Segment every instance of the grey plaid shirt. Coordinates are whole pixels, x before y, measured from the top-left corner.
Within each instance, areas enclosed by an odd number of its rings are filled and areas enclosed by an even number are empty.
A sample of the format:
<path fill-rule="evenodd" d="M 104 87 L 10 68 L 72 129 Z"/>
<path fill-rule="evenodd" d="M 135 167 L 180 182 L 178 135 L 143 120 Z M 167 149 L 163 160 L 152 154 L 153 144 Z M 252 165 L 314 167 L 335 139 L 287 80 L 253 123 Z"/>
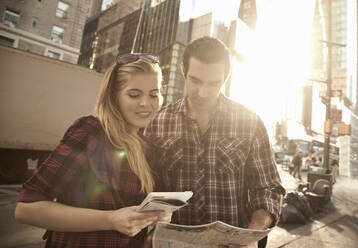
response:
<path fill-rule="evenodd" d="M 161 111 L 147 128 L 144 133 L 144 138 L 151 148 L 149 159 L 156 177 L 156 191 L 193 191 L 194 193 L 187 206 L 173 214 L 173 223 L 192 225 L 204 224 L 219 220 L 235 226 L 247 227 L 253 211 L 263 209 L 270 213 L 276 223 L 279 217 L 282 197 L 285 193 L 278 174 L 266 130 L 260 118 L 238 103 L 233 102 L 220 94 L 216 111 L 212 113 L 208 130 L 201 135 L 197 122 L 190 117 L 186 100 L 182 99 L 172 105 L 168 106 Z"/>

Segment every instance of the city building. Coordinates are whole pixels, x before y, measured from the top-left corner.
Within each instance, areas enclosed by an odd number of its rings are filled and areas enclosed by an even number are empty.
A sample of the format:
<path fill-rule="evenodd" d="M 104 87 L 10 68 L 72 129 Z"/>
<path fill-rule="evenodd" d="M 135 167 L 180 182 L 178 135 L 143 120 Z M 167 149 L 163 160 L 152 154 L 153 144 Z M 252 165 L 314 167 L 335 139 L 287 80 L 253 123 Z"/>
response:
<path fill-rule="evenodd" d="M 257 19 L 257 15 L 256 0 L 242 0 L 240 6 L 238 16 L 239 20 L 240 19 L 249 27 L 254 30 L 255 30 Z"/>
<path fill-rule="evenodd" d="M 135 0 L 131 1 L 123 0 L 117 0 L 110 5 L 107 9 L 90 17 L 85 24 L 83 35 L 83 41 L 81 45 L 81 54 L 79 60 L 79 64 L 96 70 L 103 73 L 115 60 L 118 54 L 122 54 L 131 52 L 136 31 L 140 15 L 141 0 Z"/>
<path fill-rule="evenodd" d="M 140 23 L 138 27 L 138 31 L 135 39 L 134 52 L 151 53 L 156 55 L 159 57 L 163 75 L 163 82 L 162 93 L 164 97 L 163 104 L 166 105 L 171 102 L 182 96 L 184 87 L 184 82 L 180 72 L 181 55 L 185 46 L 186 42 L 179 42 L 176 40 L 179 21 L 180 0 L 146 0 L 141 11 Z"/>
<path fill-rule="evenodd" d="M 101 72 L 105 71 L 114 61 L 117 55 L 130 52 L 132 48 L 134 38 L 140 14 L 141 1 L 139 0 L 127 2 L 123 0 L 121 1 L 117 1 L 110 6 L 109 8 L 102 12 L 90 17 L 87 21 L 84 29 L 83 40 L 81 47 L 81 55 L 79 59 L 79 64 L 83 65 Z"/>
<path fill-rule="evenodd" d="M 315 12 L 312 31 L 312 51 L 311 78 L 313 82 L 309 87 L 306 96 L 307 101 L 312 103 L 311 108 L 306 114 L 312 113 L 311 122 L 307 121 L 304 123 L 314 133 L 323 133 L 323 124 L 326 117 L 326 109 L 324 104 L 327 90 L 326 84 L 324 83 L 327 78 L 328 49 L 326 43 L 321 41 L 327 41 L 328 28 L 330 28 L 331 36 L 331 91 L 331 115 L 338 110 L 342 114 L 338 121 L 351 125 L 351 134 L 337 137 L 338 131 L 338 124 L 334 124 L 332 134 L 330 138 L 332 144 L 338 145 L 340 149 L 339 160 L 339 169 L 341 175 L 353 178 L 358 178 L 358 129 L 357 86 L 357 4 L 355 1 L 339 0 L 331 0 L 331 27 L 328 26 L 328 1 L 320 0 L 316 0 Z M 306 120 L 310 119 L 306 115 Z"/>
<path fill-rule="evenodd" d="M 343 1 L 346 2 L 346 14 L 347 22 L 346 26 L 347 42 L 346 41 L 347 60 L 346 94 L 343 97 L 343 102 L 342 106 L 343 112 L 343 121 L 351 125 L 351 136 L 343 136 L 338 139 L 341 145 L 340 158 L 340 166 L 339 170 L 341 174 L 353 178 L 358 178 L 358 104 L 357 106 L 358 98 L 357 99 L 358 91 L 358 64 L 357 60 L 358 50 L 358 14 L 357 16 L 358 10 L 357 1 Z"/>
<path fill-rule="evenodd" d="M 102 0 L 72 0 L 74 1 L 63 0 L 59 1 L 55 0 L 48 1 L 34 0 L 22 1 L 2 0 L 0 3 L 0 13 L 1 17 L 0 30 L 0 44 L 24 50 L 30 52 L 73 63 L 77 63 L 80 52 L 82 33 L 86 19 L 91 15 L 100 10 Z"/>

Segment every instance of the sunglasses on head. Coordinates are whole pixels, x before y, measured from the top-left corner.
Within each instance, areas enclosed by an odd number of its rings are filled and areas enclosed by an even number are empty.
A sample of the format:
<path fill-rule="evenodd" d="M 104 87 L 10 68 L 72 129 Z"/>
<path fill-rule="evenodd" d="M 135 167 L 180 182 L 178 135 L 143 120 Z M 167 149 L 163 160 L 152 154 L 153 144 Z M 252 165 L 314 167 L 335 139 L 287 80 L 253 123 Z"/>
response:
<path fill-rule="evenodd" d="M 155 56 L 150 54 L 144 53 L 136 53 L 132 54 L 128 54 L 120 55 L 117 57 L 117 64 L 120 65 L 121 65 L 134 62 L 141 58 L 147 59 L 148 60 L 153 63 L 159 63 L 159 61 L 158 57 Z"/>

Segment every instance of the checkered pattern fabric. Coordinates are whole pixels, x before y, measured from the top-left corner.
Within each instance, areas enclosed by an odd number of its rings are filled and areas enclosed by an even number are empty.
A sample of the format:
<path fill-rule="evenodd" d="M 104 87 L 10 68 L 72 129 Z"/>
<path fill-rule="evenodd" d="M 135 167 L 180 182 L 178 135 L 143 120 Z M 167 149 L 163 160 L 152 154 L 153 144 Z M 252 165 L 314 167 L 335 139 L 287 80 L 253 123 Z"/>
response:
<path fill-rule="evenodd" d="M 115 210 L 126 206 L 139 205 L 146 195 L 140 191 L 140 182 L 130 169 L 127 160 L 122 156 L 123 152 L 117 151 L 107 142 L 102 128 L 97 118 L 90 116 L 79 119 L 68 129 L 60 143 L 47 159 L 35 172 L 29 180 L 25 182 L 19 196 L 19 201 L 28 202 L 47 200 L 51 201 L 55 199 L 59 202 L 68 205 L 103 210 Z M 49 231 L 47 237 L 46 247 L 69 247 L 65 245 L 71 243 L 71 247 L 139 247 L 143 237 L 144 231 L 132 238 L 116 231 L 105 231 L 76 233 Z"/>
<path fill-rule="evenodd" d="M 271 147 L 265 127 L 259 117 L 242 106 L 220 95 L 216 109 L 212 112 L 208 130 L 202 135 L 196 121 L 190 117 L 186 99 L 182 99 L 162 110 L 144 132 L 144 137 L 150 145 L 151 149 L 149 160 L 157 177 L 157 191 L 183 191 L 190 190 L 195 193 L 185 208 L 175 212 L 172 219 L 174 223 L 193 225 L 204 224 L 219 220 L 235 226 L 247 227 L 253 211 L 263 209 L 270 213 L 276 223 L 280 213 L 280 201 L 285 192 L 281 184 L 280 178 L 275 164 Z"/>

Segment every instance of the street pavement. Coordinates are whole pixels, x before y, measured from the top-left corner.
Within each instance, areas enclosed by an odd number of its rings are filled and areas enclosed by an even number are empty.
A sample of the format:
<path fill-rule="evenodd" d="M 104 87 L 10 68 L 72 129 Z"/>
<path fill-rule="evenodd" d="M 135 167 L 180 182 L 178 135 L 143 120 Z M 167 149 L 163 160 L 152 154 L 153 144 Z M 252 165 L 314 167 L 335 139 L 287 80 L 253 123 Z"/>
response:
<path fill-rule="evenodd" d="M 335 248 L 339 247 L 352 248 L 358 248 L 358 180 L 354 180 L 343 177 L 338 177 L 337 182 L 333 187 L 333 192 L 331 200 L 322 210 L 315 214 L 312 221 L 304 225 L 295 224 L 279 224 L 269 235 L 268 248 L 279 248 L 283 247 L 288 248 L 309 247 L 322 248 L 320 247 Z M 294 178 L 278 164 L 279 172 L 284 186 L 288 192 L 296 189 L 300 182 L 307 182 L 307 173 L 302 173 L 302 181 Z"/>
<path fill-rule="evenodd" d="M 0 248 L 13 248 L 17 247 L 26 248 L 33 248 L 44 247 L 45 242 L 41 239 L 44 232 L 44 229 L 37 228 L 32 226 L 21 224 L 16 222 L 14 218 L 14 211 L 17 201 L 18 195 L 18 191 L 21 186 L 19 185 L 0 185 Z"/>

